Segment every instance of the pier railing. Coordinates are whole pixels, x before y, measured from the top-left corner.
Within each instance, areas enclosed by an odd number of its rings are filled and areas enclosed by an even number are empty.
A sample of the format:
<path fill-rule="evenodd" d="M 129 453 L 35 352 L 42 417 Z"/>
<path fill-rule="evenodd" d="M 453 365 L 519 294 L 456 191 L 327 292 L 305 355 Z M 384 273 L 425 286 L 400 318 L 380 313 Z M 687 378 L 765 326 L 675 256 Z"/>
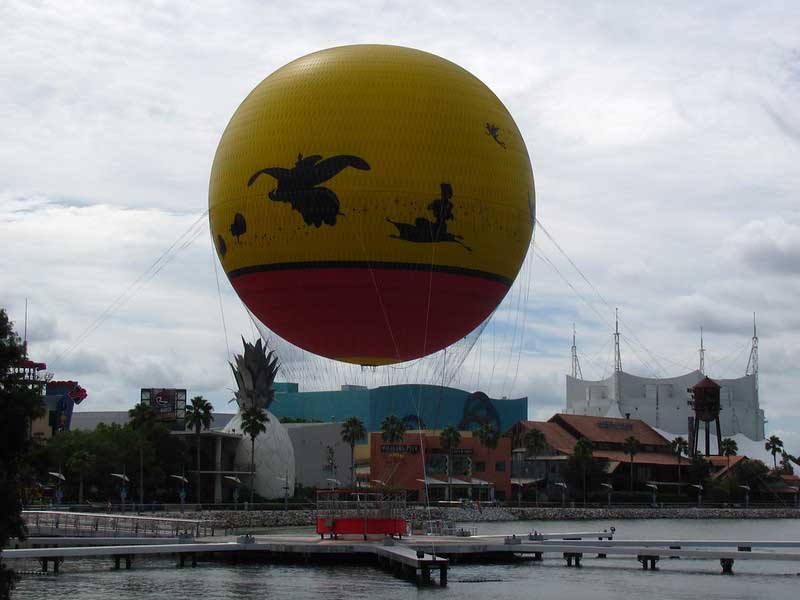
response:
<path fill-rule="evenodd" d="M 209 521 L 132 515 L 71 512 L 56 511 L 23 511 L 22 516 L 30 535 L 39 536 L 43 535 L 56 536 L 91 537 L 177 537 L 181 535 L 190 535 L 196 537 L 215 534 L 213 526 Z"/>

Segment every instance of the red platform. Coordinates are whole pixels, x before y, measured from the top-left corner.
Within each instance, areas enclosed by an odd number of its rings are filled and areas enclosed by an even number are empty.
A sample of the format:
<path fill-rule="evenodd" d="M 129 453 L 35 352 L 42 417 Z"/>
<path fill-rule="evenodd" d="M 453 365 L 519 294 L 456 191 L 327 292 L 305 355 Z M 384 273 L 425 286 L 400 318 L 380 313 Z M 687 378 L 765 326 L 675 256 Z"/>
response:
<path fill-rule="evenodd" d="M 316 517 L 316 532 L 321 535 L 345 535 L 349 534 L 360 535 L 395 535 L 402 536 L 407 532 L 407 525 L 405 519 L 389 518 L 366 518 L 352 517 L 330 518 Z"/>

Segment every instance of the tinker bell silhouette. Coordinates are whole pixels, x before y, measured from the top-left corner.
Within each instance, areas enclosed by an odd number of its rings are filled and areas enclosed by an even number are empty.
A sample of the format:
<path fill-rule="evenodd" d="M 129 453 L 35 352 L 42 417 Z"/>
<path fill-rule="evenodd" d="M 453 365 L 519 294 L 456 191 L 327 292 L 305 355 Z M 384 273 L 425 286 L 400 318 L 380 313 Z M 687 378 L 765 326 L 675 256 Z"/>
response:
<path fill-rule="evenodd" d="M 454 205 L 450 200 L 453 194 L 452 186 L 448 183 L 441 183 L 441 196 L 430 203 L 427 207 L 433 214 L 436 220 L 432 221 L 420 217 L 416 219 L 414 224 L 400 223 L 387 218 L 387 221 L 396 227 L 399 235 L 390 235 L 390 237 L 418 243 L 455 242 L 463 247 L 468 251 L 472 250 L 462 242 L 463 237 L 447 232 L 447 221 L 454 219 L 452 210 Z"/>
<path fill-rule="evenodd" d="M 306 224 L 320 227 L 323 223 L 333 226 L 336 222 L 337 215 L 342 215 L 339 211 L 339 199 L 333 191 L 325 187 L 315 187 L 332 178 L 345 168 L 350 167 L 361 170 L 370 170 L 370 166 L 360 157 L 349 155 L 338 155 L 323 160 L 319 154 L 305 157 L 299 153 L 295 166 L 291 169 L 272 167 L 259 170 L 249 178 L 248 187 L 252 186 L 256 179 L 262 174 L 270 175 L 278 181 L 277 187 L 268 193 L 269 199 L 278 202 L 289 202 L 293 208 L 301 214 Z"/>

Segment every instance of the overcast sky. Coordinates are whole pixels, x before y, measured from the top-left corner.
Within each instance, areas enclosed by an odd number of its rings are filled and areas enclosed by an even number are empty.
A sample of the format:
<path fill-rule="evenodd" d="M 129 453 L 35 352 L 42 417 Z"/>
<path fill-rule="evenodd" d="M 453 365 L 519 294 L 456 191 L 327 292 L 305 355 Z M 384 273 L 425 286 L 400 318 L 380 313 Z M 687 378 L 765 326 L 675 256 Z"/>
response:
<path fill-rule="evenodd" d="M 221 272 L 221 301 L 204 213 L 211 162 L 223 128 L 244 96 L 267 75 L 292 59 L 323 48 L 354 43 L 390 43 L 420 48 L 452 60 L 482 79 L 504 101 L 524 135 L 533 163 L 541 223 L 592 283 L 588 285 L 541 230 L 516 287 L 475 346 L 452 383 L 497 394 L 529 396 L 531 417 L 543 418 L 563 407 L 572 323 L 576 323 L 584 376 L 598 378 L 610 374 L 612 307 L 619 307 L 624 328 L 623 367 L 634 374 L 678 375 L 698 365 L 699 327 L 704 326 L 708 372 L 713 378 L 744 375 L 756 311 L 760 336 L 761 402 L 769 420 L 767 431 L 783 436 L 789 450 L 800 453 L 800 350 L 800 36 L 800 4 L 785 2 L 592 3 L 359 1 L 194 3 L 24 2 L 0 0 L 0 279 L 0 300 L 22 333 L 25 297 L 29 298 L 28 336 L 31 357 L 48 363 L 58 379 L 77 378 L 90 394 L 80 410 L 122 410 L 137 402 L 139 387 L 185 387 L 212 400 L 217 410 L 231 411 L 228 352 L 255 331 Z M 186 231 L 167 262 L 136 281 Z M 347 374 L 313 363 L 336 384 Z M 114 310 L 91 331 L 92 323 L 113 305 Z M 121 305 L 112 304 L 125 290 L 131 291 Z"/>

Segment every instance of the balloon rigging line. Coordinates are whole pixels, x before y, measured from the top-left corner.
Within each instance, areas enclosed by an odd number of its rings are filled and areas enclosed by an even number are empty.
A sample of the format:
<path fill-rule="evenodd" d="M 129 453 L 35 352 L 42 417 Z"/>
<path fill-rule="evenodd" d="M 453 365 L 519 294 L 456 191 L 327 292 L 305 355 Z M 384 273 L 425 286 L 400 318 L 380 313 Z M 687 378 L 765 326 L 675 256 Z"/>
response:
<path fill-rule="evenodd" d="M 123 292 L 118 295 L 82 333 L 78 335 L 74 342 L 58 355 L 53 362 L 54 367 L 81 345 L 83 341 L 152 279 L 182 250 L 186 248 L 196 240 L 203 228 L 198 229 L 198 225 L 209 214 L 207 209 L 143 272 L 133 281 L 128 286 Z M 182 245 L 175 249 L 183 241 Z"/>
<path fill-rule="evenodd" d="M 231 351 L 224 313 L 221 289 L 219 279 L 217 264 L 217 260 L 215 248 L 212 240 L 210 247 L 211 249 L 211 259 L 214 271 L 217 291 L 221 322 L 224 334 L 228 360 L 232 360 L 233 356 Z M 232 371 L 230 376 L 233 376 Z"/>

